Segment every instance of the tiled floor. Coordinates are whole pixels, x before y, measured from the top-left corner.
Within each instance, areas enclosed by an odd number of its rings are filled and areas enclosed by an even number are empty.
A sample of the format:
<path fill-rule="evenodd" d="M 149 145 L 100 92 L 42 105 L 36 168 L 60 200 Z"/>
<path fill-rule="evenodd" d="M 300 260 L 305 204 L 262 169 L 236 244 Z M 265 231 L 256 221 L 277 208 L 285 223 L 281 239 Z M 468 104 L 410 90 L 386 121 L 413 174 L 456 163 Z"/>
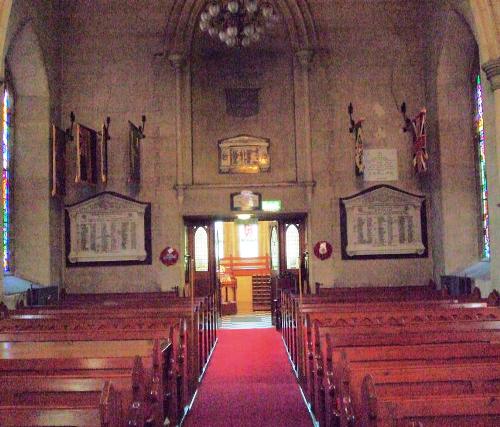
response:
<path fill-rule="evenodd" d="M 271 312 L 254 312 L 256 313 L 240 314 L 229 316 L 223 316 L 222 319 L 221 329 L 250 329 L 271 328 L 273 327 L 271 319 Z"/>

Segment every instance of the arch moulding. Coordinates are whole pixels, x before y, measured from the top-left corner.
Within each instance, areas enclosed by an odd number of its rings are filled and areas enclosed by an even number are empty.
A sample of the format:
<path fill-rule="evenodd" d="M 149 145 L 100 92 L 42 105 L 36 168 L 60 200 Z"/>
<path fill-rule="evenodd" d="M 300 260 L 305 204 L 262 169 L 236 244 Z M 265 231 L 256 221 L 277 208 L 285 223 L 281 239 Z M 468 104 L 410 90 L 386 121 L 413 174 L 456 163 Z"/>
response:
<path fill-rule="evenodd" d="M 168 18 L 165 35 L 165 45 L 166 53 L 175 73 L 176 89 L 176 147 L 177 161 L 176 188 L 179 202 L 182 203 L 185 190 L 193 187 L 192 172 L 192 124 L 190 60 L 194 36 L 197 30 L 198 18 L 207 4 L 207 0 L 175 0 Z M 311 139 L 309 73 L 315 47 L 317 46 L 317 35 L 310 7 L 307 0 L 271 0 L 282 19 L 282 23 L 288 37 L 290 50 L 294 55 L 293 68 L 295 107 L 296 148 L 305 153 L 305 159 L 297 166 L 299 174 L 296 184 L 307 188 L 307 198 L 311 201 L 314 183 L 312 172 L 312 143 Z"/>
<path fill-rule="evenodd" d="M 185 57 L 189 56 L 198 20 L 198 17 L 207 4 L 207 0 L 175 0 L 168 18 L 166 29 L 166 48 L 169 55 L 176 54 Z M 294 52 L 305 50 L 313 50 L 317 43 L 317 36 L 313 19 L 308 2 L 305 0 L 272 0 L 281 17 L 288 34 L 291 47 Z"/>

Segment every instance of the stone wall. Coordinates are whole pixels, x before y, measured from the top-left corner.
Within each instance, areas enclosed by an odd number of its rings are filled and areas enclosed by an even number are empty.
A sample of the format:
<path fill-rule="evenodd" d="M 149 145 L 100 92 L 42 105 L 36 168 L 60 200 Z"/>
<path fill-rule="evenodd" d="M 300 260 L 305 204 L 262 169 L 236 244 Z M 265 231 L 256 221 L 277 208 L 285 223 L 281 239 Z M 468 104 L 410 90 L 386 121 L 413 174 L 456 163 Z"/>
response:
<path fill-rule="evenodd" d="M 61 94 L 61 117 L 51 100 L 50 115 L 66 128 L 70 111 L 74 111 L 80 123 L 98 129 L 107 115 L 111 117 L 110 175 L 107 187 L 99 186 L 96 191 L 110 190 L 152 203 L 153 261 L 151 266 L 64 268 L 61 277 L 69 291 L 131 291 L 169 289 L 182 281 L 182 266 L 164 267 L 157 258 L 166 244 L 182 251 L 184 235 L 182 215 L 230 216 L 229 194 L 244 188 L 262 193 L 264 199 L 281 199 L 284 211 L 308 213 L 308 252 L 318 239 L 333 243 L 333 257 L 323 262 L 311 256 L 312 282 L 352 285 L 416 285 L 477 258 L 478 241 L 472 151 L 457 143 L 456 119 L 463 118 L 464 128 L 471 111 L 467 101 L 471 96 L 463 75 L 470 67 L 468 56 L 474 54 L 474 41 L 463 24 L 440 12 L 440 2 L 356 1 L 311 2 L 311 7 L 320 37 L 310 71 L 310 94 L 313 178 L 316 184 L 310 201 L 300 179 L 307 152 L 297 145 L 294 89 L 297 82 L 293 69 L 296 59 L 288 42 L 264 43 L 261 49 L 250 50 L 247 58 L 206 44 L 196 32 L 190 61 L 192 140 L 184 140 L 193 154 L 192 163 L 185 166 L 184 180 L 190 185 L 181 204 L 176 195 L 176 120 L 175 75 L 165 52 L 164 29 L 172 1 L 122 3 L 108 0 L 62 0 L 60 19 L 41 40 L 50 93 Z M 394 148 L 398 150 L 399 180 L 388 184 L 428 197 L 430 250 L 428 259 L 345 261 L 340 256 L 339 199 L 380 183 L 365 183 L 354 175 L 354 140 L 348 129 L 347 104 L 353 102 L 356 117 L 364 117 L 365 148 Z M 219 175 L 217 140 L 246 133 L 271 139 L 271 172 L 260 175 Z M 426 104 L 429 109 L 429 145 L 431 172 L 427 178 L 419 179 L 413 174 L 411 140 L 401 130 L 403 123 L 398 107 L 405 100 L 412 117 Z M 244 120 L 226 115 L 224 89 L 230 86 L 261 87 L 260 113 Z M 142 145 L 142 181 L 139 190 L 127 185 L 128 119 L 138 124 L 143 113 L 148 117 Z M 76 149 L 68 144 L 67 205 L 94 195 L 95 191 L 74 185 Z M 62 218 L 51 214 L 50 253 L 62 265 Z M 460 41 L 464 36 L 467 48 L 460 52 L 451 51 L 452 39 L 442 48 L 441 33 L 433 30 L 437 21 Z M 46 45 L 55 40 L 61 25 L 61 53 L 56 59 Z M 458 219 L 458 206 L 466 221 L 467 236 L 456 236 L 464 228 Z M 45 17 L 46 3 L 35 4 L 41 18 Z M 454 156 L 463 147 L 459 160 Z M 457 74 L 451 81 L 442 79 Z"/>

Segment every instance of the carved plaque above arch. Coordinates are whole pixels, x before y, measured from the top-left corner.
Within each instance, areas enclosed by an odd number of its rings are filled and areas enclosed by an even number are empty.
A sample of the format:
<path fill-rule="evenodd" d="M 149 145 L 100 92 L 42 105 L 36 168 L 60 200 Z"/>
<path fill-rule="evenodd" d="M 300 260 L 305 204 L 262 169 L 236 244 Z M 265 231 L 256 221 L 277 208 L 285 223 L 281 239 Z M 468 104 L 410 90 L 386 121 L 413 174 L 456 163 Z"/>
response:
<path fill-rule="evenodd" d="M 247 135 L 241 135 L 219 141 L 219 173 L 252 173 L 267 172 L 270 167 L 269 147 L 270 143 L 268 139 Z"/>

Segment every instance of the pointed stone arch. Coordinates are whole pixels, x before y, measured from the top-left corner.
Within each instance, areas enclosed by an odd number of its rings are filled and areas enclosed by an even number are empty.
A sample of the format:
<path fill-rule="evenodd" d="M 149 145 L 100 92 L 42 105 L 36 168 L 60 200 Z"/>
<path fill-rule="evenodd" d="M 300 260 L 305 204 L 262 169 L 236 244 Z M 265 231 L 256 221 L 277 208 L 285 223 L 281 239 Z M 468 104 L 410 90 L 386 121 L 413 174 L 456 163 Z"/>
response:
<path fill-rule="evenodd" d="M 51 221 L 54 219 L 49 190 L 50 184 L 50 93 L 44 55 L 32 22 L 27 20 L 12 34 L 5 58 L 8 67 L 14 94 L 14 143 L 12 148 L 13 176 L 12 181 L 13 209 L 12 222 L 14 242 L 14 275 L 45 286 L 53 283 L 54 254 Z"/>
<path fill-rule="evenodd" d="M 191 52 L 191 48 L 199 16 L 206 5 L 207 0 L 175 0 L 168 18 L 166 30 L 166 48 L 169 55 L 180 55 L 184 57 L 188 56 Z M 305 0 L 272 0 L 273 4 L 276 8 L 283 19 L 283 24 L 287 31 L 292 51 L 314 50 L 317 43 L 317 35 L 313 18 L 308 2 Z"/>

